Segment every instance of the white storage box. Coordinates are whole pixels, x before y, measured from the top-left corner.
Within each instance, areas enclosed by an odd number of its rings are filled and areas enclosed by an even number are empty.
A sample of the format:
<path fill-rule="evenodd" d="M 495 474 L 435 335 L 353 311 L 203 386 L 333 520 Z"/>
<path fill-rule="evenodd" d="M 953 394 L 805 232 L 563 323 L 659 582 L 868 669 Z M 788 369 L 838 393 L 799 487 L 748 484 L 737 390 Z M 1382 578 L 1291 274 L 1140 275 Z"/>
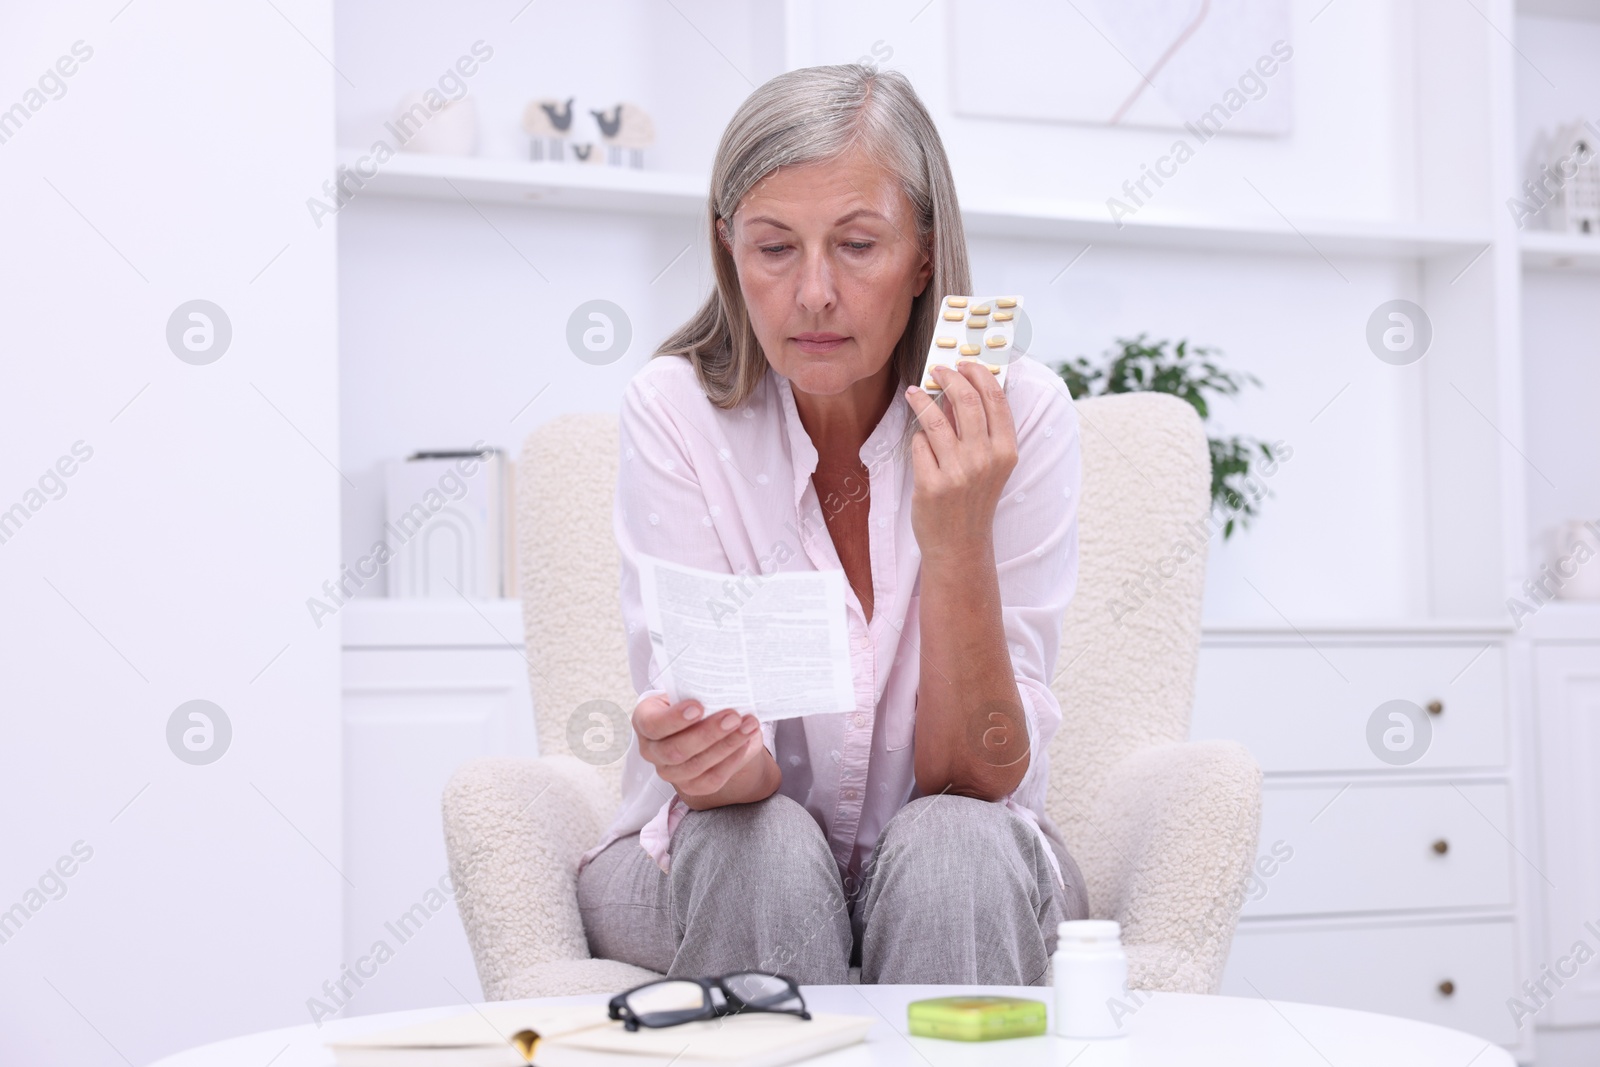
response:
<path fill-rule="evenodd" d="M 475 451 L 418 453 L 406 460 L 389 463 L 386 474 L 386 538 L 394 555 L 390 568 L 389 596 L 403 598 L 450 598 L 489 599 L 515 596 L 512 463 L 498 448 Z"/>

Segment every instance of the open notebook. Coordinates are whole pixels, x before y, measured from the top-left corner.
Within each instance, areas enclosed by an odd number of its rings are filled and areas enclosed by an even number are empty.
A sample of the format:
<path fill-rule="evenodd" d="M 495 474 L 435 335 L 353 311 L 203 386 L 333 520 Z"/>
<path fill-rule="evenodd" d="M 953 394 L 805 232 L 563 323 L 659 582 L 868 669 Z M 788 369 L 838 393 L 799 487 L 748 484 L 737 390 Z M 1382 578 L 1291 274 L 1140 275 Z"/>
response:
<path fill-rule="evenodd" d="M 519 1007 L 512 1003 L 487 1004 L 449 1018 L 328 1042 L 339 1067 L 524 1067 L 531 1062 L 539 1067 L 653 1067 L 738 1064 L 742 1067 L 777 1067 L 863 1040 L 874 1017 L 815 1013 L 810 1021 L 783 1014 L 754 1013 L 670 1027 L 627 1032 L 621 1022 L 608 1019 L 604 1005 Z"/>

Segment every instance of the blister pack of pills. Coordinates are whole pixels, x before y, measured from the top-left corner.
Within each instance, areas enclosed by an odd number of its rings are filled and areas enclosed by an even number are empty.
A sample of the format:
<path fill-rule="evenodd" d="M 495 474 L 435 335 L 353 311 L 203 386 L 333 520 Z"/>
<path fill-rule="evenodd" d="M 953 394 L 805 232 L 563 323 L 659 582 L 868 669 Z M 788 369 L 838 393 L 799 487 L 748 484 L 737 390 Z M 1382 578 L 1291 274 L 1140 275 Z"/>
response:
<path fill-rule="evenodd" d="M 981 297 L 947 294 L 941 303 L 938 320 L 922 378 L 922 388 L 937 397 L 943 390 L 933 376 L 933 368 L 941 363 L 954 369 L 959 362 L 972 360 L 982 363 L 1004 388 L 1008 365 L 1019 355 L 1015 347 L 1016 315 L 1020 312 L 1024 298 L 1020 296 Z"/>

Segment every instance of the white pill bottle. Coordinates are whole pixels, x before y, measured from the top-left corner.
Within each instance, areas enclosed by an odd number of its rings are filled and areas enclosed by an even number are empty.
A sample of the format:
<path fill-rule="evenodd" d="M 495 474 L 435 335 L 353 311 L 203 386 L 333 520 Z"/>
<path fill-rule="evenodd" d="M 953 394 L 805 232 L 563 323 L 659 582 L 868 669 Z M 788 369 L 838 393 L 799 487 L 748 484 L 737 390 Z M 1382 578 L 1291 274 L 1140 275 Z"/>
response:
<path fill-rule="evenodd" d="M 1058 927 L 1058 944 L 1052 960 L 1054 980 L 1054 1031 L 1058 1036 L 1075 1039 L 1123 1038 L 1128 1032 L 1123 1016 L 1127 1002 L 1127 958 L 1120 941 L 1120 923 L 1113 920 L 1062 921 Z M 1113 1011 L 1113 1001 L 1121 1001 L 1124 1011 Z"/>

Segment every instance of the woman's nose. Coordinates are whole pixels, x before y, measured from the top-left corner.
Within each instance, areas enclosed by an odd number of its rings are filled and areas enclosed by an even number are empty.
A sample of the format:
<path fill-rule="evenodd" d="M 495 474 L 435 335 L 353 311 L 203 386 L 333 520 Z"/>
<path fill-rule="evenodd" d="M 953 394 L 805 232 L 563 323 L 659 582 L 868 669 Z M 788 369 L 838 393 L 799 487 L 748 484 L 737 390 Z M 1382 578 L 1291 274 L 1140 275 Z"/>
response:
<path fill-rule="evenodd" d="M 833 305 L 836 297 L 832 265 L 827 255 L 821 251 L 812 250 L 805 253 L 801 262 L 797 298 L 802 307 L 809 311 L 821 311 Z"/>

